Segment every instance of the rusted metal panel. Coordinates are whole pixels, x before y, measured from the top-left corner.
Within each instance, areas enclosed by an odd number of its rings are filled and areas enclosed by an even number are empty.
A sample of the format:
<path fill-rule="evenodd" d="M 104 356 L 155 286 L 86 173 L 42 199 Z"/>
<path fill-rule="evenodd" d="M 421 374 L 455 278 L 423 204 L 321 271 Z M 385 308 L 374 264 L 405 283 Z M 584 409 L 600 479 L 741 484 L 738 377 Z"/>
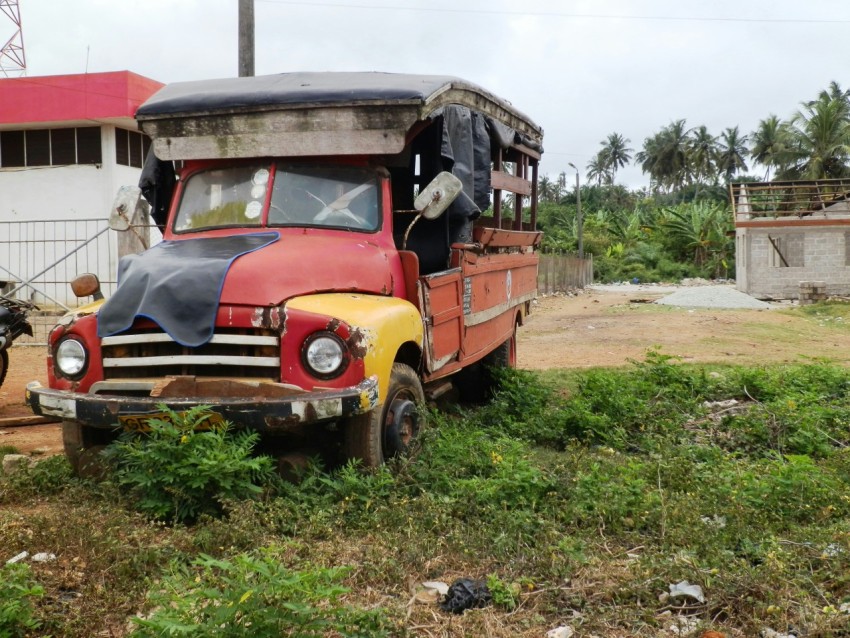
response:
<path fill-rule="evenodd" d="M 457 357 L 463 337 L 462 326 L 462 301 L 463 295 L 461 269 L 457 268 L 441 273 L 420 278 L 421 306 L 424 310 L 426 350 L 426 363 L 430 372 L 436 371 Z"/>
<path fill-rule="evenodd" d="M 304 391 L 285 384 L 242 380 L 198 378 L 194 376 L 169 376 L 156 383 L 150 393 L 151 397 L 208 397 L 224 396 L 231 397 L 254 397 L 258 398 L 289 397 L 304 393 Z"/>
<path fill-rule="evenodd" d="M 465 258 L 463 269 L 465 287 L 464 310 L 464 337 L 461 360 L 465 361 L 469 358 L 477 358 L 503 342 L 511 335 L 518 314 L 526 304 L 536 297 L 539 256 L 534 253 L 497 253 L 476 256 L 474 262 Z"/>
<path fill-rule="evenodd" d="M 475 226 L 473 229 L 473 241 L 480 244 L 486 248 L 493 248 L 516 247 L 521 248 L 538 246 L 542 240 L 542 232 L 538 231 L 523 231 L 495 228 L 484 226 Z"/>
<path fill-rule="evenodd" d="M 403 271 L 406 295 L 406 299 L 412 303 L 421 311 L 417 281 L 419 274 L 419 259 L 415 252 L 404 250 L 398 252 Z"/>
<path fill-rule="evenodd" d="M 77 421 L 84 425 L 101 428 L 112 428 L 124 417 L 137 417 L 142 420 L 147 415 L 160 414 L 162 404 L 175 411 L 187 410 L 200 405 L 207 405 L 215 413 L 238 426 L 250 428 L 263 432 L 276 431 L 274 426 L 280 424 L 317 423 L 364 413 L 378 405 L 378 378 L 372 375 L 356 385 L 340 389 L 295 392 L 284 396 L 234 396 L 228 395 L 206 396 L 148 397 L 100 395 L 70 392 L 43 387 L 36 381 L 27 386 L 26 400 L 35 414 Z"/>

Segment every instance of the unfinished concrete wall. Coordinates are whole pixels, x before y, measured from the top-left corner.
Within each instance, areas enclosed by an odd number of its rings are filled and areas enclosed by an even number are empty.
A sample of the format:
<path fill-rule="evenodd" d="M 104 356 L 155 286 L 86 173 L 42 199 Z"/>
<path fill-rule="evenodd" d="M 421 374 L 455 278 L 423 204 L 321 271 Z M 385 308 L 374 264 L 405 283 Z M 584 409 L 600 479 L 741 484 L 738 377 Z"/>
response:
<path fill-rule="evenodd" d="M 831 226 L 815 226 L 755 228 L 737 228 L 736 233 L 736 281 L 738 290 L 759 298 L 788 299 L 799 299 L 800 282 L 816 280 L 826 282 L 828 295 L 850 295 L 850 228 L 845 225 Z"/>

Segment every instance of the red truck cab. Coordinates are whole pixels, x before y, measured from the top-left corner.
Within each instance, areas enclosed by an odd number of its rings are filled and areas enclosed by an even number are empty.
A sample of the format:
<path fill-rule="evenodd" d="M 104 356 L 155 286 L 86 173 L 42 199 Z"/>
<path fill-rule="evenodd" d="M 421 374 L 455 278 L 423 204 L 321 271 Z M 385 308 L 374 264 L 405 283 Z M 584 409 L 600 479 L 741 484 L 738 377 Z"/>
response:
<path fill-rule="evenodd" d="M 284 462 L 321 445 L 372 467 L 407 449 L 421 426 L 417 405 L 457 385 L 472 396 L 486 390 L 486 364 L 513 365 L 516 333 L 537 291 L 536 177 L 543 131 L 508 103 L 461 79 L 436 76 L 333 74 L 293 74 L 167 85 L 138 110 L 137 120 L 153 142 L 142 183 L 164 241 L 141 254 L 122 258 L 117 291 L 107 300 L 67 315 L 50 334 L 49 388 L 30 383 L 26 396 L 35 413 L 62 417 L 66 453 L 77 471 L 124 427 L 139 427 L 165 405 L 178 411 L 205 404 L 221 419 L 259 431 Z M 502 221 L 501 191 L 514 192 L 514 220 Z M 492 201 L 495 215 L 485 225 L 479 215 Z M 530 204 L 531 224 L 522 222 L 523 202 Z"/>

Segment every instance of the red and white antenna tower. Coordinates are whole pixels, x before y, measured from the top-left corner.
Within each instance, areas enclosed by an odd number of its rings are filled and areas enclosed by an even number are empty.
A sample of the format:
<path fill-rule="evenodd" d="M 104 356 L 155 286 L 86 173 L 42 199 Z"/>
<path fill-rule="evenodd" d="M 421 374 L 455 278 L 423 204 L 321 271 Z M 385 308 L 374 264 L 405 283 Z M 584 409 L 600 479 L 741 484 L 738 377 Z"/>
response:
<path fill-rule="evenodd" d="M 13 23 L 15 31 L 5 42 L 0 49 L 0 75 L 7 77 L 20 77 L 26 75 L 26 61 L 19 4 L 19 0 L 0 0 L 0 9 Z M 0 29 L 0 35 L 6 30 Z"/>

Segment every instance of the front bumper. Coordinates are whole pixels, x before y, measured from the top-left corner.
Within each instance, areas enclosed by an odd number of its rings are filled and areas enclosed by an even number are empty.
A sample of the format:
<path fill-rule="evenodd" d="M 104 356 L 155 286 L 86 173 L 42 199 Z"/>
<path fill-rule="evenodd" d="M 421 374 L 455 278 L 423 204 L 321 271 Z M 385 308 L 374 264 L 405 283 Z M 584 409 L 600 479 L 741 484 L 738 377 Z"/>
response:
<path fill-rule="evenodd" d="M 158 415 L 162 413 L 161 405 L 178 412 L 200 405 L 209 406 L 210 410 L 236 426 L 252 429 L 262 433 L 284 433 L 301 425 L 330 421 L 368 412 L 378 404 L 378 378 L 372 376 L 353 386 L 341 389 L 301 392 L 284 397 L 265 398 L 208 396 L 168 398 L 79 393 L 42 387 L 39 382 L 28 383 L 26 391 L 26 401 L 35 414 L 75 421 L 86 426 L 111 429 L 128 420 L 144 420 L 146 415 Z"/>

